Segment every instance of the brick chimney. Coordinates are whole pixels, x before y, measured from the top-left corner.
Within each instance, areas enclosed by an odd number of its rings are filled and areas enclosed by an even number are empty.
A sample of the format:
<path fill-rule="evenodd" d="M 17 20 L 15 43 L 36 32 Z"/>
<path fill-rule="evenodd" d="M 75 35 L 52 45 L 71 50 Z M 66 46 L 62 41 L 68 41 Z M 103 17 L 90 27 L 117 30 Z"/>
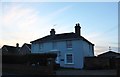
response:
<path fill-rule="evenodd" d="M 75 27 L 75 34 L 79 35 L 80 37 L 81 35 L 81 29 L 80 31 L 81 28 L 79 23 L 77 23 Z"/>
<path fill-rule="evenodd" d="M 52 36 L 56 35 L 55 34 L 55 29 L 51 29 L 50 34 Z"/>
<path fill-rule="evenodd" d="M 16 43 L 16 47 L 18 48 L 19 47 L 19 43 Z"/>
<path fill-rule="evenodd" d="M 19 43 L 16 43 L 16 50 L 18 54 L 19 51 Z"/>

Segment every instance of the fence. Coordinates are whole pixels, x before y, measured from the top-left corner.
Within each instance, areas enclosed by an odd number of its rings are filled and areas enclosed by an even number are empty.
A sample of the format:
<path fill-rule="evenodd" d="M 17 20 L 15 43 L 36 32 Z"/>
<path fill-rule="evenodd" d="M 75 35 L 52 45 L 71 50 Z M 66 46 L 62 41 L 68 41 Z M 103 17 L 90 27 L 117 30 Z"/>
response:
<path fill-rule="evenodd" d="M 5 73 L 11 73 L 23 75 L 23 74 L 26 75 L 47 75 L 54 74 L 54 71 L 55 59 L 57 55 L 55 54 L 30 54 L 26 55 L 3 55 L 2 58 L 2 63 L 3 61 L 2 66 L 2 72 Z"/>
<path fill-rule="evenodd" d="M 116 58 L 102 57 L 85 57 L 84 60 L 84 69 L 120 69 L 119 66 L 120 68 L 120 58 Z"/>

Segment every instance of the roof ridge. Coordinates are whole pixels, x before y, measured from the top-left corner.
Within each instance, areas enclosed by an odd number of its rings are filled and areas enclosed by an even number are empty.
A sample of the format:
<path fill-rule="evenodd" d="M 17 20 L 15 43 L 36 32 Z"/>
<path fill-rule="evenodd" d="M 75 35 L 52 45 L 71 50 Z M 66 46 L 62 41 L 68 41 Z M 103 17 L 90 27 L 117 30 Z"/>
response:
<path fill-rule="evenodd" d="M 32 44 L 25 43 L 24 44 L 30 45 Z"/>
<path fill-rule="evenodd" d="M 52 41 L 57 40 L 61 40 L 74 39 L 81 39 L 81 38 L 87 42 L 88 42 L 93 45 L 95 44 L 93 44 L 82 36 L 78 36 L 77 34 L 73 32 L 71 32 L 67 33 L 55 34 L 55 36 L 48 35 L 43 37 L 30 42 L 31 43 L 35 42 L 33 43 L 41 42 Z"/>
<path fill-rule="evenodd" d="M 75 32 L 71 32 L 67 33 L 59 33 L 62 34 L 68 34 L 73 33 Z M 54 34 L 57 35 L 59 34 Z"/>
<path fill-rule="evenodd" d="M 14 47 L 16 46 L 5 45 L 4 46 L 10 47 Z"/>

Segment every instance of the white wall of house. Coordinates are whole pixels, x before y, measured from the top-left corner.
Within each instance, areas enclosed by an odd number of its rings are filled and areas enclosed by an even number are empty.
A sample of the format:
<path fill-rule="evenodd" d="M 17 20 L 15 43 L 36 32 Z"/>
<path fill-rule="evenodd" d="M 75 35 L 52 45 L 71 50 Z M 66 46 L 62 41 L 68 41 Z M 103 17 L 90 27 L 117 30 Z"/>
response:
<path fill-rule="evenodd" d="M 67 48 L 66 44 L 66 40 L 64 40 L 62 41 L 47 42 L 43 43 L 35 44 L 33 42 L 32 47 L 32 53 L 40 53 L 49 52 L 53 50 L 60 51 L 60 58 L 59 56 L 60 62 L 59 61 L 60 65 L 60 66 L 65 67 L 82 68 L 83 68 L 83 62 L 84 56 L 93 56 L 93 55 L 92 51 L 93 53 L 92 47 L 93 46 L 85 41 L 81 40 L 74 40 L 70 41 L 72 42 L 72 48 Z M 72 57 L 73 63 L 67 63 L 66 58 L 67 53 L 69 56 L 72 54 Z"/>
<path fill-rule="evenodd" d="M 83 49 L 84 53 L 83 51 L 84 56 L 87 56 L 85 57 L 90 56 L 94 56 L 93 50 L 93 46 L 89 43 L 85 41 L 83 41 Z"/>

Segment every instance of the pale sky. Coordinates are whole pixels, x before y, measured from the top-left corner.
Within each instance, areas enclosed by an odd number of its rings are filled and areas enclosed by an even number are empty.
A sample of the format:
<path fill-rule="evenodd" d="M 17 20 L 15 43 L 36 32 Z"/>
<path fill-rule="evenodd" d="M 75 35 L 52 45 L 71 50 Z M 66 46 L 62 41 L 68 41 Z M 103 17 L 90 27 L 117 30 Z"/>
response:
<path fill-rule="evenodd" d="M 4 45 L 10 45 L 15 46 L 18 42 L 22 47 L 23 43 L 31 43 L 29 42 L 50 34 L 50 32 L 51 28 L 55 28 L 56 32 L 56 34 L 71 32 L 74 32 L 74 27 L 76 23 L 80 23 L 81 25 L 81 35 L 94 44 L 95 44 L 95 48 L 94 46 L 95 51 L 95 55 L 102 53 L 107 51 L 109 46 L 111 46 L 111 49 L 117 52 L 118 50 L 118 3 L 116 2 L 4 2 L 0 3 L 2 4 L 0 8 L 0 21 L 2 21 L 0 27 L 0 35 L 1 33 L 0 40 L 0 47 L 2 47 Z"/>

